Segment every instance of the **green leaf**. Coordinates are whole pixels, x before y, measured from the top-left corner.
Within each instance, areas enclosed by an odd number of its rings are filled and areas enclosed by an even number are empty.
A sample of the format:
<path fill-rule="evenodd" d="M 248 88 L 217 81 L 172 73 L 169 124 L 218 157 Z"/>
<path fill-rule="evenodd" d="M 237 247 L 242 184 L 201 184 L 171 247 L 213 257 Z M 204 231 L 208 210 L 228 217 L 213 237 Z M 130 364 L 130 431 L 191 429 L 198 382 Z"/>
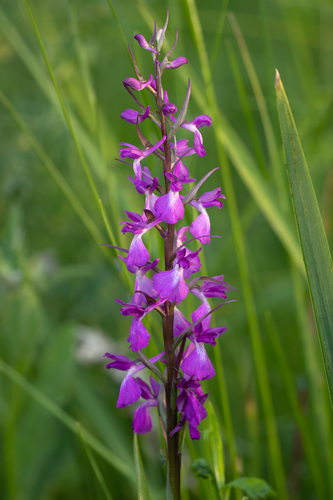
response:
<path fill-rule="evenodd" d="M 253 500 L 260 499 L 264 500 L 276 496 L 276 494 L 272 488 L 264 480 L 257 478 L 246 477 L 242 477 L 234 480 L 226 485 L 228 487 L 232 487 L 241 489 L 248 497 L 249 499 Z"/>
<path fill-rule="evenodd" d="M 86 441 L 81 431 L 81 427 L 80 423 L 77 423 L 78 432 L 83 446 L 88 458 L 88 459 L 95 474 L 96 478 L 100 485 L 102 489 L 107 500 L 112 500 L 112 496 L 108 488 L 100 469 L 95 458 Z"/>
<path fill-rule="evenodd" d="M 9 365 L 4 360 L 0 358 L 0 372 L 23 389 L 27 394 L 35 400 L 68 428 L 76 434 L 77 434 L 77 424 L 75 420 L 50 398 Z M 85 440 L 92 449 L 126 477 L 126 480 L 133 481 L 132 467 L 121 459 L 118 455 L 110 450 L 82 425 L 81 428 L 81 433 L 84 437 Z"/>
<path fill-rule="evenodd" d="M 278 71 L 276 71 L 276 89 L 277 105 L 290 189 L 298 233 L 301 245 L 311 299 L 321 346 L 325 370 L 332 404 L 333 404 L 333 286 L 332 261 L 319 208 L 308 168 L 291 110 Z"/>
<path fill-rule="evenodd" d="M 203 458 L 200 458 L 195 460 L 191 466 L 191 469 L 197 478 L 198 477 L 205 479 L 212 479 L 214 475 L 211 466 L 207 460 Z"/>
<path fill-rule="evenodd" d="M 137 477 L 137 484 L 138 500 L 150 500 L 150 496 L 146 476 L 144 470 L 140 452 L 138 443 L 138 439 L 137 434 L 134 434 L 133 445 L 134 449 L 134 453 L 135 465 Z"/>
<path fill-rule="evenodd" d="M 211 402 L 207 402 L 207 407 L 209 430 L 208 438 L 209 440 L 211 458 L 212 462 L 212 466 L 218 490 L 221 489 L 225 482 L 225 472 L 224 455 L 222 439 L 221 432 L 218 420 L 215 411 Z"/>

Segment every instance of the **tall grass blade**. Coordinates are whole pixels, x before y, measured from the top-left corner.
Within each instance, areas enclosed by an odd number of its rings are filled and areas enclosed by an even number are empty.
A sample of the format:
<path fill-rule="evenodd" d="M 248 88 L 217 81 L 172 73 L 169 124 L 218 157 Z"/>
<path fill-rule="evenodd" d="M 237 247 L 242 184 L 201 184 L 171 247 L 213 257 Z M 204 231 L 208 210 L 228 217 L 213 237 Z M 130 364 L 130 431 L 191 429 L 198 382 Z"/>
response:
<path fill-rule="evenodd" d="M 263 126 L 268 151 L 271 164 L 272 164 L 275 176 L 275 182 L 278 187 L 280 195 L 284 192 L 284 181 L 280 167 L 281 162 L 273 127 L 268 111 L 265 98 L 253 63 L 245 41 L 235 16 L 231 12 L 228 17 L 230 23 L 238 44 L 244 64 L 246 68 L 260 115 Z"/>
<path fill-rule="evenodd" d="M 81 428 L 81 424 L 77 423 L 78 432 L 85 451 L 86 453 L 92 468 L 99 483 L 104 493 L 106 499 L 108 500 L 112 500 L 112 496 L 107 486 L 103 476 L 95 458 L 92 453 L 82 433 Z"/>
<path fill-rule="evenodd" d="M 316 448 L 316 440 L 313 435 L 311 426 L 311 422 L 307 416 L 305 416 L 303 410 L 297 397 L 297 391 L 288 359 L 284 348 L 280 339 L 280 336 L 273 322 L 271 315 L 267 313 L 266 321 L 267 325 L 266 329 L 268 333 L 274 349 L 274 353 L 278 361 L 279 368 L 284 385 L 284 390 L 295 419 L 299 433 L 300 433 L 304 448 L 304 452 L 309 466 L 309 471 L 313 481 L 314 489 L 319 499 L 325 499 L 325 492 L 323 477 L 324 476 L 318 451 Z"/>
<path fill-rule="evenodd" d="M 222 439 L 221 431 L 217 416 L 211 402 L 208 402 L 207 406 L 207 410 L 209 423 L 209 443 L 210 447 L 211 463 L 217 485 L 218 490 L 222 490 L 221 489 L 225 483 L 225 470 L 224 455 Z"/>
<path fill-rule="evenodd" d="M 24 135 L 28 142 L 52 177 L 63 193 L 71 205 L 73 209 L 78 215 L 96 243 L 100 245 L 104 237 L 95 224 L 85 209 L 81 202 L 77 197 L 59 170 L 48 155 L 18 112 L 0 89 L 0 101 L 7 110 L 18 127 Z"/>
<path fill-rule="evenodd" d="M 31 8 L 29 1 L 25 0 L 29 16 L 31 20 L 32 24 L 34 30 L 46 65 L 51 79 L 60 104 L 63 114 L 68 126 L 72 136 L 75 146 L 84 169 L 94 196 L 97 201 L 98 201 L 99 196 L 88 166 L 76 134 L 66 105 L 61 91 L 54 74 L 39 31 Z"/>
<path fill-rule="evenodd" d="M 14 50 L 36 82 L 39 87 L 58 113 L 63 115 L 60 104 L 51 82 L 46 73 L 44 67 L 40 62 L 39 57 L 29 47 L 28 43 L 22 37 L 21 33 L 10 20 L 0 6 L 0 29 L 2 33 L 7 39 Z M 83 127 L 72 109 L 71 112 L 71 120 L 79 141 L 90 163 L 94 168 L 94 173 L 104 181 L 104 172 L 105 170 L 103 157 L 90 136 Z M 112 145 L 112 149 L 116 149 L 115 144 L 112 144 L 113 140 L 113 134 L 108 133 L 108 140 Z M 99 109 L 99 114 L 102 112 Z"/>
<path fill-rule="evenodd" d="M 224 25 L 227 13 L 228 6 L 229 4 L 229 0 L 223 0 L 221 7 L 220 15 L 218 21 L 216 29 L 216 33 L 214 43 L 213 50 L 212 48 L 211 55 L 210 63 L 212 70 L 215 65 L 217 58 L 219 50 L 222 34 L 224 29 Z"/>
<path fill-rule="evenodd" d="M 150 496 L 149 492 L 148 485 L 140 453 L 137 434 L 134 434 L 133 439 L 134 455 L 135 461 L 135 465 L 137 480 L 137 486 L 138 500 L 150 500 Z"/>
<path fill-rule="evenodd" d="M 278 110 L 283 144 L 291 194 L 299 237 L 301 244 L 307 277 L 310 294 L 320 341 L 325 369 L 332 405 L 333 405 L 333 287 L 332 260 L 317 201 L 310 175 L 300 140 L 286 94 L 277 70 L 275 84 Z"/>
<path fill-rule="evenodd" d="M 243 80 L 239 65 L 231 41 L 227 40 L 226 46 L 233 75 L 235 81 L 243 111 L 251 138 L 255 154 L 261 173 L 265 175 L 267 174 L 267 168 L 259 137 L 250 105 L 245 84 Z"/>
<path fill-rule="evenodd" d="M 113 4 L 111 0 L 107 0 L 112 14 L 116 23 L 118 30 L 121 36 L 122 41 L 124 45 L 124 47 L 128 54 L 129 55 L 128 45 L 124 32 L 116 14 Z"/>
<path fill-rule="evenodd" d="M 245 303 L 248 319 L 260 394 L 263 404 L 271 460 L 277 488 L 278 488 L 279 498 L 287 499 L 286 483 L 280 444 L 277 429 L 274 413 L 274 409 L 269 385 L 266 361 L 260 334 L 259 320 L 257 315 L 250 277 L 250 273 L 238 211 L 229 164 L 225 155 L 224 142 L 219 135 L 224 132 L 219 119 L 214 126 L 219 157 L 221 162 L 225 188 L 228 195 L 230 215 L 236 250 L 241 276 Z M 194 36 L 194 42 L 197 48 L 203 77 L 206 84 L 206 94 L 209 105 L 207 111 L 220 118 L 216 111 L 218 107 L 214 88 L 212 84 L 211 74 L 200 21 L 195 0 L 183 0 L 188 10 Z M 237 151 L 236 159 L 240 153 Z"/>
<path fill-rule="evenodd" d="M 68 428 L 73 432 L 77 434 L 77 422 L 45 394 L 32 384 L 24 377 L 4 361 L 0 358 L 0 372 L 22 388 L 23 390 L 33 398 L 51 414 L 64 424 Z M 89 445 L 94 450 L 117 470 L 122 473 L 125 477 L 131 481 L 134 481 L 132 470 L 132 465 L 124 462 L 121 458 L 110 450 L 86 429 L 82 425 L 81 431 L 84 436 L 84 438 Z"/>
<path fill-rule="evenodd" d="M 94 198 L 100 210 L 101 210 L 100 197 L 89 167 L 84 155 L 82 148 L 74 127 L 73 123 L 66 105 L 61 91 L 54 74 L 42 39 L 36 22 L 30 5 L 29 0 L 25 0 L 26 5 L 30 19 L 38 41 L 46 65 L 62 110 L 64 117 L 69 129 L 82 165 Z M 109 222 L 106 227 L 110 241 L 116 243 L 116 240 L 110 225 Z M 102 213 L 103 221 L 105 221 L 105 214 Z"/>

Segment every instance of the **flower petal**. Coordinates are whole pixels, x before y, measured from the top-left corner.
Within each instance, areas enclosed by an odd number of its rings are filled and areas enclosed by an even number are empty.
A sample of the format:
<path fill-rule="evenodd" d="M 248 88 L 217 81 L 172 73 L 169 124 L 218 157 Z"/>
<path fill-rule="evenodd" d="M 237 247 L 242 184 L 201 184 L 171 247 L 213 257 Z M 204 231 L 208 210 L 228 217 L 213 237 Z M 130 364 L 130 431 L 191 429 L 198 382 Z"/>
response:
<path fill-rule="evenodd" d="M 205 244 L 210 242 L 210 219 L 208 214 L 206 210 L 202 207 L 202 213 L 191 223 L 190 228 L 190 232 L 194 238 L 200 238 L 200 243 Z"/>
<path fill-rule="evenodd" d="M 159 292 L 162 299 L 167 299 L 171 301 L 179 303 L 187 297 L 189 290 L 184 279 L 183 274 L 183 269 L 177 265 L 176 265 L 174 269 L 169 271 L 164 271 L 160 273 L 155 274 L 153 277 L 154 288 Z"/>
<path fill-rule="evenodd" d="M 149 332 L 143 324 L 140 318 L 134 317 L 130 329 L 130 334 L 127 340 L 130 342 L 130 347 L 133 352 L 140 350 L 148 346 L 150 336 Z"/>
<path fill-rule="evenodd" d="M 138 407 L 135 412 L 134 415 L 132 424 L 133 432 L 139 434 L 144 434 L 150 432 L 152 426 L 152 422 L 149 410 L 151 406 L 146 403 Z"/>
<path fill-rule="evenodd" d="M 157 53 L 156 49 L 155 49 L 149 45 L 144 36 L 140 34 L 136 34 L 134 37 L 137 41 L 139 43 L 140 47 L 156 54 Z"/>
<path fill-rule="evenodd" d="M 109 353 L 105 353 L 105 355 L 104 356 L 109 358 L 113 360 L 113 362 L 108 364 L 106 367 L 108 369 L 115 369 L 123 371 L 128 371 L 131 367 L 136 365 L 136 363 L 125 356 L 121 355 L 116 355 Z"/>
<path fill-rule="evenodd" d="M 161 220 L 170 224 L 176 224 L 180 220 L 184 218 L 185 210 L 179 194 L 179 192 L 170 190 L 168 193 L 159 197 L 154 206 L 154 209 L 156 213 L 156 217 Z"/>
<path fill-rule="evenodd" d="M 146 265 L 149 259 L 149 253 L 142 241 L 142 234 L 135 234 L 132 240 L 129 250 L 128 256 L 126 262 L 128 266 L 134 266 L 141 267 Z"/>
<path fill-rule="evenodd" d="M 194 348 L 190 354 L 183 360 L 181 367 L 184 373 L 199 380 L 204 380 L 212 378 L 215 376 L 215 371 L 213 366 L 207 354 L 203 343 L 195 342 L 194 344 Z M 188 346 L 191 348 L 193 346 Z"/>
<path fill-rule="evenodd" d="M 117 408 L 125 407 L 133 403 L 139 399 L 141 395 L 141 388 L 137 382 L 135 378 L 132 377 L 130 373 L 128 373 L 121 384 L 119 396 L 117 403 Z"/>
<path fill-rule="evenodd" d="M 152 75 L 151 74 L 150 77 L 148 81 L 143 82 L 138 80 L 134 78 L 126 78 L 123 82 L 123 83 L 125 87 L 127 86 L 134 90 L 139 91 L 143 90 L 145 88 L 151 84 L 153 79 Z"/>

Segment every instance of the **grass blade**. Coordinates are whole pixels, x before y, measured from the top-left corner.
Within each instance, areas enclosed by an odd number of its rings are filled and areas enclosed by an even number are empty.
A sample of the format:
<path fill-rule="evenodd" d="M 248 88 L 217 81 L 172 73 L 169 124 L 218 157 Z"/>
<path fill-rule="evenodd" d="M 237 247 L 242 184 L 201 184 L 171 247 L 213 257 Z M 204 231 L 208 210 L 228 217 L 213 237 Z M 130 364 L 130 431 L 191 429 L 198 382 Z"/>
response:
<path fill-rule="evenodd" d="M 33 134 L 31 130 L 17 111 L 0 89 L 0 101 L 7 110 L 15 123 L 24 135 L 28 142 L 65 196 L 75 212 L 76 212 L 91 235 L 93 239 L 99 246 L 104 239 L 104 237 L 87 212 L 79 199 L 75 194 L 61 173 Z"/>
<path fill-rule="evenodd" d="M 112 496 L 107 486 L 103 476 L 95 458 L 92 453 L 81 431 L 81 426 L 78 422 L 77 424 L 78 432 L 81 439 L 82 444 L 86 453 L 92 468 L 95 474 L 96 478 L 100 484 L 101 487 L 107 500 L 112 500 Z"/>
<path fill-rule="evenodd" d="M 91 171 L 85 158 L 78 136 L 76 132 L 68 109 L 66 105 L 61 91 L 54 74 L 42 39 L 39 31 L 30 5 L 29 0 L 25 0 L 26 5 L 31 22 L 37 39 L 48 71 L 55 91 L 66 122 L 70 131 L 75 147 L 84 170 L 90 187 L 94 198 L 98 207 L 102 212 L 100 198 L 97 188 L 92 176 Z M 111 242 L 116 242 L 116 240 L 112 230 L 110 224 L 106 224 L 106 229 Z M 103 220 L 105 223 L 105 213 L 102 213 Z"/>
<path fill-rule="evenodd" d="M 225 470 L 224 455 L 222 439 L 220 427 L 218 419 L 212 404 L 209 401 L 207 405 L 207 410 L 209 422 L 209 443 L 211 459 L 211 463 L 215 478 L 218 490 L 222 490 L 221 489 L 225 483 Z"/>
<path fill-rule="evenodd" d="M 277 70 L 275 83 L 278 110 L 283 144 L 291 194 L 299 237 L 301 244 L 311 299 L 323 356 L 325 371 L 330 393 L 331 401 L 333 405 L 333 290 L 332 261 L 315 193 L 306 161 L 288 100 Z"/>
<path fill-rule="evenodd" d="M 311 430 L 311 422 L 307 416 L 305 416 L 297 396 L 297 390 L 286 354 L 279 335 L 271 317 L 270 312 L 266 316 L 266 330 L 269 336 L 277 358 L 281 376 L 284 384 L 284 390 L 292 411 L 303 443 L 305 456 L 308 462 L 309 468 L 317 498 L 325 499 L 325 484 L 323 477 L 321 463 L 318 451 L 315 447 L 316 443 Z"/>
<path fill-rule="evenodd" d="M 17 384 L 28 394 L 40 404 L 50 413 L 54 416 L 73 432 L 77 434 L 77 422 L 58 405 L 53 402 L 50 398 L 4 361 L 0 357 L 0 371 L 11 380 Z M 126 463 L 117 455 L 111 451 L 93 435 L 81 425 L 81 432 L 87 444 L 130 481 L 134 481 L 131 464 Z"/>
<path fill-rule="evenodd" d="M 144 470 L 140 452 L 138 442 L 138 438 L 137 434 L 134 434 L 133 440 L 134 452 L 135 464 L 137 480 L 137 484 L 138 500 L 150 500 L 150 496 L 146 476 Z"/>
<path fill-rule="evenodd" d="M 267 147 L 271 164 L 275 175 L 275 182 L 278 187 L 280 195 L 284 192 L 284 179 L 282 175 L 280 167 L 281 161 L 275 137 L 273 126 L 269 114 L 265 98 L 253 63 L 245 41 L 235 16 L 231 12 L 228 17 L 228 18 L 237 41 L 241 54 L 252 88 L 254 96 L 256 100 L 257 106 L 261 119 L 266 140 Z"/>
<path fill-rule="evenodd" d="M 242 232 L 229 164 L 225 156 L 225 141 L 220 137 L 224 130 L 221 126 L 221 116 L 216 110 L 218 109 L 214 87 L 211 83 L 211 75 L 200 21 L 196 5 L 194 0 L 184 0 L 188 10 L 191 23 L 193 27 L 194 41 L 197 49 L 201 67 L 201 71 L 206 85 L 207 100 L 210 106 L 209 112 L 214 114 L 217 119 L 215 130 L 218 154 L 223 167 L 222 172 L 225 189 L 228 194 L 230 217 L 241 276 L 244 295 L 254 356 L 255 367 L 257 372 L 258 385 L 263 405 L 271 459 L 279 498 L 287 499 L 285 476 L 281 449 L 278 435 L 269 383 L 266 360 L 260 334 L 259 319 L 257 315 L 250 277 L 250 271 Z M 253 170 L 257 175 L 258 179 L 262 180 L 257 171 Z M 240 151 L 237 151 L 236 158 L 239 158 Z"/>
<path fill-rule="evenodd" d="M 228 40 L 226 46 L 231 67 L 236 86 L 246 122 L 247 122 L 249 132 L 252 142 L 254 151 L 260 171 L 263 175 L 267 175 L 267 168 L 258 133 L 247 93 L 246 87 L 242 77 L 241 71 L 231 42 L 232 41 Z"/>

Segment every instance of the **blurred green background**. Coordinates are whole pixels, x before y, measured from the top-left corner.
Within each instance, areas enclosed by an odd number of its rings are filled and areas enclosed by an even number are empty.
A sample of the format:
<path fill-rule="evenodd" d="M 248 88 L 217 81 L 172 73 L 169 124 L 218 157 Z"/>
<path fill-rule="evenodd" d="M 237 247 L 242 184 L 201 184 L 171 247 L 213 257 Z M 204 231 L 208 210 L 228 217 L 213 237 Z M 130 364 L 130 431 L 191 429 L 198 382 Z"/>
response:
<path fill-rule="evenodd" d="M 74 0 L 52 1 L 31 0 L 31 10 L 70 116 L 77 147 L 64 116 L 24 1 L 2 0 L 0 7 L 0 325 L 0 499 L 13 500 L 105 499 L 102 484 L 96 477 L 83 443 L 87 441 L 113 499 L 137 498 L 131 426 L 133 408 L 116 409 L 120 378 L 105 371 L 104 351 L 127 355 L 128 320 L 122 318 L 114 298 L 130 299 L 128 281 L 113 251 L 99 245 L 107 242 L 126 247 L 128 240 L 120 234 L 119 222 L 125 219 L 124 210 L 142 211 L 142 200 L 127 179 L 131 169 L 116 161 L 119 141 L 139 145 L 134 127 L 119 119 L 123 109 L 134 107 L 121 82 L 134 73 L 125 46 L 129 42 L 144 76 L 151 72 L 151 56 L 136 45 L 132 35 L 140 32 L 150 40 L 155 17 L 161 26 L 165 21 L 166 3 L 152 0 L 112 2 L 119 26 L 107 0 Z M 186 56 L 190 64 L 166 75 L 165 85 L 171 101 L 181 108 L 189 76 L 193 86 L 187 119 L 205 113 L 213 116 L 213 127 L 202 130 L 207 156 L 187 161 L 192 176 L 199 178 L 216 166 L 222 167 L 205 185 L 212 189 L 220 184 L 227 199 L 223 210 L 211 209 L 213 233 L 223 236 L 204 250 L 208 275 L 222 274 L 238 290 L 230 297 L 238 301 L 217 311 L 214 321 L 229 328 L 212 354 L 218 377 L 204 384 L 219 420 L 224 445 L 227 481 L 240 475 L 262 477 L 278 492 L 278 499 L 333 499 L 333 438 L 332 415 L 291 205 L 281 145 L 274 93 L 274 69 L 278 68 L 290 102 L 305 151 L 329 242 L 332 248 L 333 133 L 333 3 L 327 0 L 216 1 L 171 0 L 167 43 L 172 46 L 176 27 L 180 34 L 175 56 Z M 163 500 L 165 467 L 160 462 L 161 439 L 156 419 L 153 433 L 138 438 L 152 498 Z M 192 460 L 207 455 L 209 423 L 202 423 L 203 437 L 199 442 L 185 442 L 183 476 L 185 498 L 213 498 L 208 481 L 196 479 L 190 469 Z M 75 426 L 76 420 L 92 434 L 81 439 Z M 160 348 L 159 326 L 152 323 L 156 346 Z M 146 163 L 157 172 L 155 157 Z M 86 172 L 77 149 L 86 159 Z M 147 354 L 157 353 L 152 344 Z"/>

